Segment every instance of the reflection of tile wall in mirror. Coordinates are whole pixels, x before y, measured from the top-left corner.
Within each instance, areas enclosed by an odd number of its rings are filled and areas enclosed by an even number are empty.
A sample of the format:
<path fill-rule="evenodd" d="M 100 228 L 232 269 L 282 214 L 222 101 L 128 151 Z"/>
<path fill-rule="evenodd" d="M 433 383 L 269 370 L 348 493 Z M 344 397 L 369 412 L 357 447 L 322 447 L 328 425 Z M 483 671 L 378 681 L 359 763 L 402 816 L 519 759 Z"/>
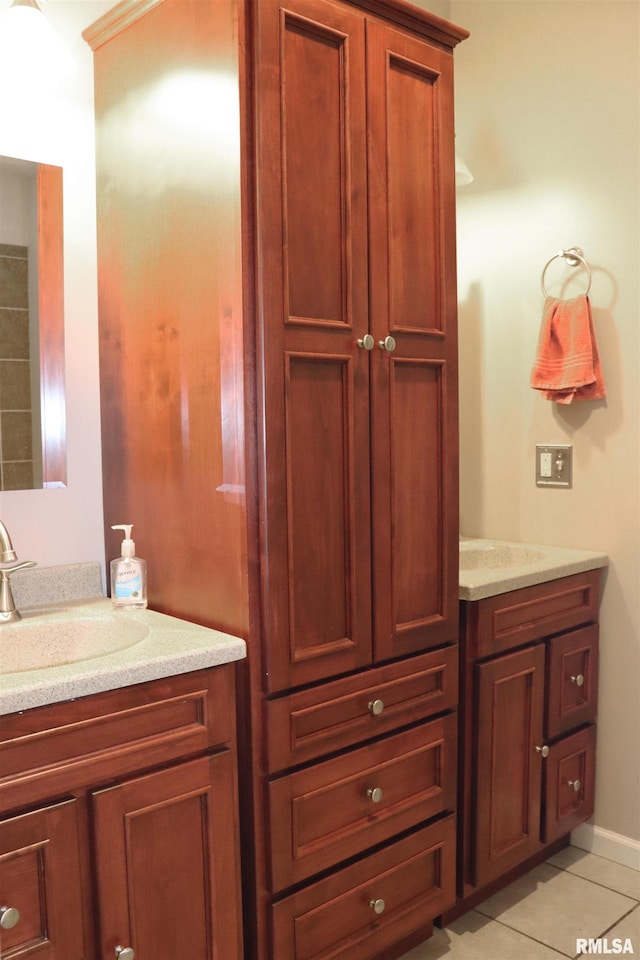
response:
<path fill-rule="evenodd" d="M 34 486 L 31 401 L 28 294 L 28 250 L 25 246 L 0 244 L 0 490 L 30 489 Z"/>
<path fill-rule="evenodd" d="M 60 487 L 66 485 L 66 426 L 64 370 L 63 170 L 59 167 L 0 155 L 0 490 Z M 29 419 L 31 423 L 31 437 L 25 433 Z"/>

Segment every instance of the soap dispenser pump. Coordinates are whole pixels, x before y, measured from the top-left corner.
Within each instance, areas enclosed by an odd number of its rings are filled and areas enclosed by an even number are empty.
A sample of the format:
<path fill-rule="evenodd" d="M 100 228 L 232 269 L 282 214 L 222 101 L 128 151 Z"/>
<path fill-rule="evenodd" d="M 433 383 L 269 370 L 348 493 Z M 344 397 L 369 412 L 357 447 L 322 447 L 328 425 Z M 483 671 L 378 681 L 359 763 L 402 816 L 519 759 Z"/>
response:
<path fill-rule="evenodd" d="M 111 573 L 111 593 L 113 608 L 143 609 L 147 607 L 147 584 L 146 561 L 135 556 L 135 544 L 131 537 L 132 524 L 123 524 L 111 526 L 113 530 L 119 529 L 124 531 L 124 537 L 121 548 L 121 557 L 112 560 L 110 565 Z"/>

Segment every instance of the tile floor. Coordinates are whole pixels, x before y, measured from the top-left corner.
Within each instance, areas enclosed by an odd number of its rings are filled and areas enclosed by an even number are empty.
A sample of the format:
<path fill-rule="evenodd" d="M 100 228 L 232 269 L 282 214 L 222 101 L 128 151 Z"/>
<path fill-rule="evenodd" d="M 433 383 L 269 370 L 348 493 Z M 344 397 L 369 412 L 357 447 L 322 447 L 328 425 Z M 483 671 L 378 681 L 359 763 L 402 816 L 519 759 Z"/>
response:
<path fill-rule="evenodd" d="M 555 960 L 584 956 L 576 942 L 577 938 L 606 939 L 600 948 L 600 955 L 605 955 L 605 945 L 612 956 L 633 956 L 640 960 L 640 872 L 575 848 L 567 847 L 514 883 L 486 900 L 445 929 L 436 929 L 430 940 L 406 953 L 401 960 Z M 634 954 L 620 952 L 629 938 Z M 618 951 L 613 955 L 615 937 L 621 941 Z"/>

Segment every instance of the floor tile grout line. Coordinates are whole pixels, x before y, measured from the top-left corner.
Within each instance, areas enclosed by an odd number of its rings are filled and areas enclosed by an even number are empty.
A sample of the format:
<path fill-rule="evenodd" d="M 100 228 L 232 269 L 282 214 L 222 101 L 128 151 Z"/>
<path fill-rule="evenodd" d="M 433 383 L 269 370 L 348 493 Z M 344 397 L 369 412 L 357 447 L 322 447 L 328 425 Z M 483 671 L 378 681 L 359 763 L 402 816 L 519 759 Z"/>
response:
<path fill-rule="evenodd" d="M 607 933 L 608 933 L 624 920 L 630 916 L 638 907 L 638 903 L 620 917 L 605 930 L 600 936 L 601 939 L 605 937 Z"/>
<path fill-rule="evenodd" d="M 636 906 L 640 904 L 640 898 L 622 892 L 613 887 L 608 886 L 603 883 L 553 863 L 544 860 L 544 864 L 556 870 L 558 873 L 563 872 L 574 878 L 587 882 L 632 901 Z"/>
<path fill-rule="evenodd" d="M 573 862 L 568 867 L 553 863 L 551 859 L 542 862 L 556 869 L 584 879 L 588 879 L 593 882 L 615 892 L 621 892 L 611 887 L 607 887 L 606 884 L 598 883 L 600 881 L 592 880 L 569 868 L 580 863 L 580 860 L 585 858 L 581 858 Z M 610 859 L 589 852 L 586 857 L 593 857 L 611 864 L 633 872 L 638 875 L 638 882 L 640 886 L 640 871 L 634 868 Z M 640 896 L 628 898 L 637 900 L 640 904 Z M 629 896 L 626 893 L 621 895 Z"/>
<path fill-rule="evenodd" d="M 624 914 L 615 921 L 597 937 L 590 939 L 601 940 L 605 939 L 608 933 L 612 931 L 615 927 L 628 917 L 638 908 L 639 904 L 637 902 L 628 912 Z M 581 952 L 574 955 L 573 960 L 581 960 L 586 954 Z"/>
<path fill-rule="evenodd" d="M 556 869 L 569 875 L 588 882 L 633 901 L 637 907 L 640 903 L 640 897 L 632 896 L 627 893 L 623 893 L 619 890 L 606 884 L 563 867 L 547 862 L 549 866 L 553 867 Z"/>
<path fill-rule="evenodd" d="M 568 960 L 575 960 L 572 956 L 559 949 L 536 938 L 502 921 L 495 918 L 489 918 L 494 922 L 512 931 L 517 933 L 521 936 L 532 942 L 542 946 L 546 949 L 552 951 L 562 958 L 568 958 Z"/>
<path fill-rule="evenodd" d="M 516 927 L 488 914 L 482 914 L 477 905 L 474 910 L 485 918 L 519 934 L 532 942 L 536 943 L 556 953 L 561 957 L 571 960 L 579 960 L 584 954 L 577 953 L 572 955 L 565 952 L 526 933 Z M 640 902 L 634 901 L 633 906 L 614 920 L 607 928 L 596 937 L 590 939 L 604 939 L 608 933 L 631 914 L 640 906 Z M 590 880 L 595 886 L 599 886 L 614 893 L 619 892 Z M 626 899 L 632 900 L 634 899 L 626 896 Z M 578 879 L 586 879 L 583 876 Z M 555 868 L 561 871 L 562 868 Z M 624 896 L 622 893 L 617 895 Z"/>

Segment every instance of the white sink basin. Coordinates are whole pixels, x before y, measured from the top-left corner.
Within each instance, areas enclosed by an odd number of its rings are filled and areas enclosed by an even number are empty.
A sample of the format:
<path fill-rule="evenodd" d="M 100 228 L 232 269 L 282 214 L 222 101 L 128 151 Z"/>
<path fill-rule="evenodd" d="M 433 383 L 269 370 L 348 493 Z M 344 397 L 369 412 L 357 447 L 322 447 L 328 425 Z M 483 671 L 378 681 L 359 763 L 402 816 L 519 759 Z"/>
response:
<path fill-rule="evenodd" d="M 543 551 L 522 546 L 496 543 L 479 546 L 472 543 L 468 545 L 461 543 L 460 548 L 460 570 L 501 569 L 531 564 L 544 559 L 545 555 Z"/>
<path fill-rule="evenodd" d="M 27 618 L 14 625 L 0 627 L 0 674 L 17 673 L 92 659 L 132 647 L 147 637 L 150 628 L 146 625 L 114 614 L 91 618 L 35 619 L 31 622 Z"/>

